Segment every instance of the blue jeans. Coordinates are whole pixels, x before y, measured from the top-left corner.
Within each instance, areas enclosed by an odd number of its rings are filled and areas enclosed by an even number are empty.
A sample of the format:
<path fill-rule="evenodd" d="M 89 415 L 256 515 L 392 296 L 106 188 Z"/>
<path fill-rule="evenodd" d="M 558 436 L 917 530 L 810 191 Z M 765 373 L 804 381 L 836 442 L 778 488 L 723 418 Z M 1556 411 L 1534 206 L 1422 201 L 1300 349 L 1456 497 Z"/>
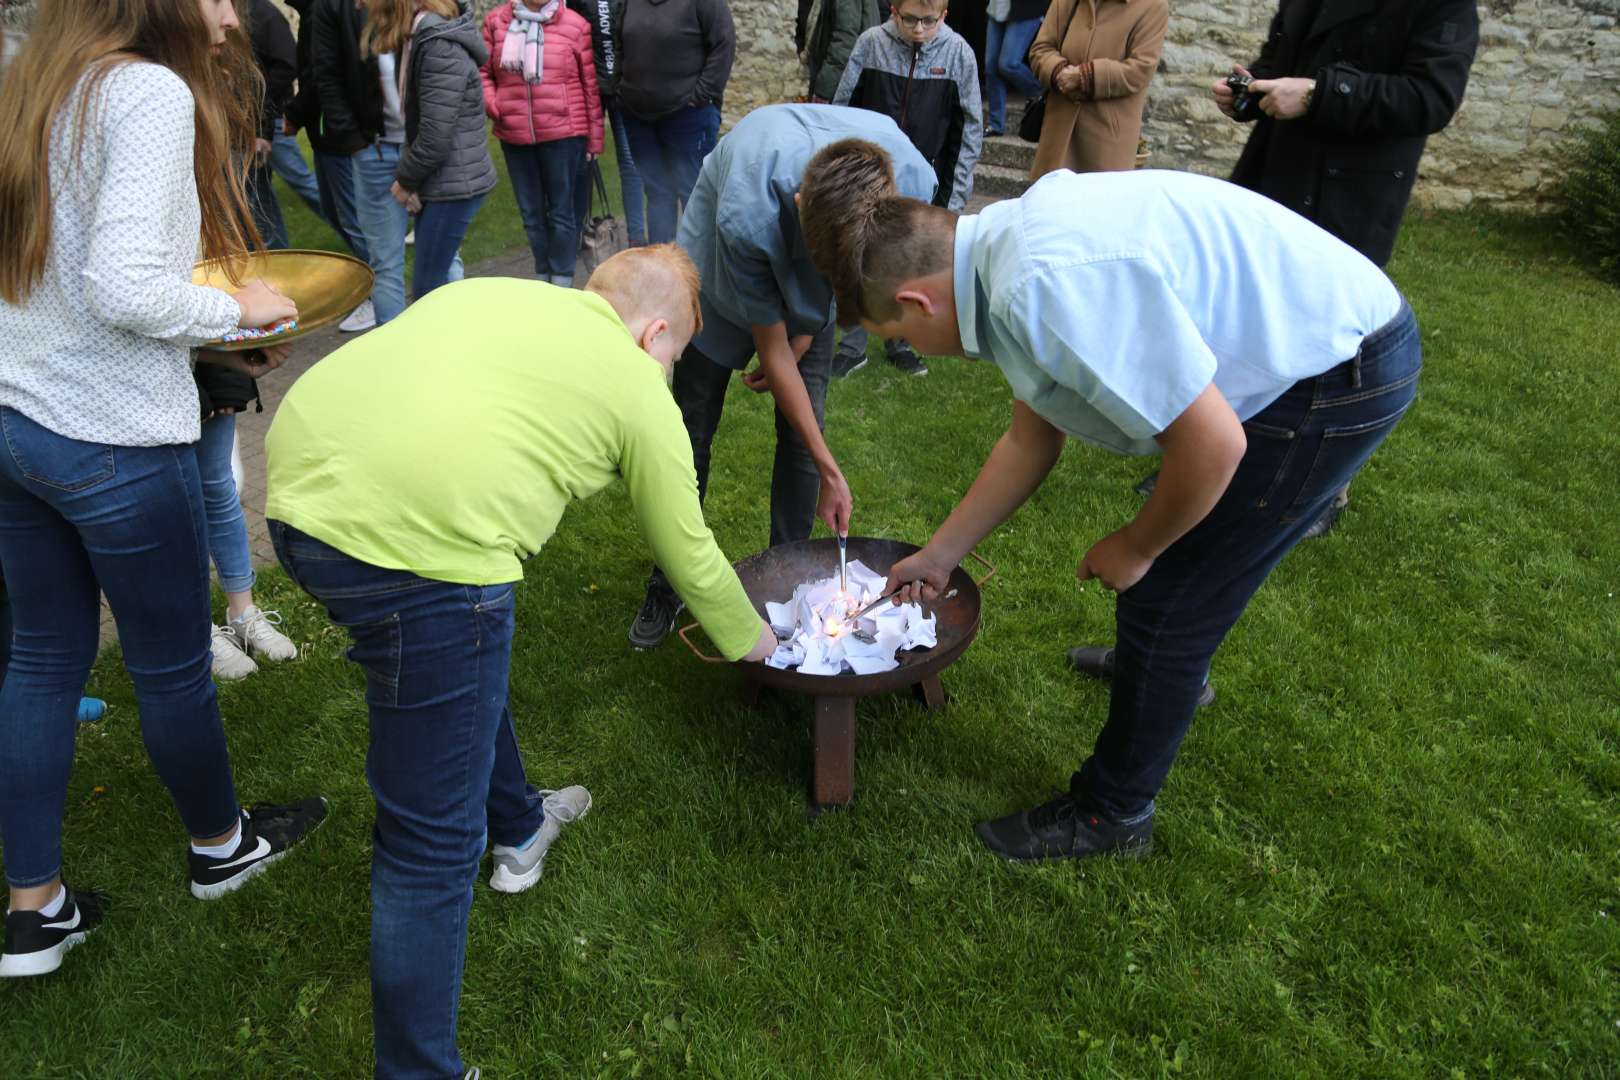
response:
<path fill-rule="evenodd" d="M 402 314 L 406 304 L 405 273 L 405 239 L 410 227 L 409 214 L 391 193 L 402 148 L 401 144 L 380 140 L 355 154 L 351 162 L 356 213 L 374 275 L 372 297 L 378 326 Z"/>
<path fill-rule="evenodd" d="M 425 202 L 416 224 L 412 298 L 418 300 L 440 286 L 464 276 L 458 248 L 487 194 L 465 199 Z"/>
<path fill-rule="evenodd" d="M 645 121 L 627 113 L 624 118 L 625 128 L 637 169 L 645 186 L 647 205 L 647 233 L 649 243 L 673 242 L 677 231 L 679 206 L 687 200 L 697 180 L 703 160 L 717 143 L 720 110 L 712 105 L 686 107 L 655 121 Z"/>
<path fill-rule="evenodd" d="M 315 150 L 313 156 L 323 215 L 328 222 L 335 223 L 336 231 L 357 258 L 369 262 L 369 255 L 359 223 L 354 192 L 354 170 L 351 155 L 336 154 Z"/>
<path fill-rule="evenodd" d="M 626 131 L 623 110 L 616 104 L 604 104 L 605 115 L 611 124 L 624 211 L 627 241 L 630 246 L 641 246 L 647 244 L 646 209 L 644 186 L 636 166 Z M 590 221 L 592 192 L 588 163 L 582 163 L 575 189 L 575 215 L 581 229 Z M 606 214 L 609 208 L 601 207 L 599 213 Z"/>
<path fill-rule="evenodd" d="M 573 278 L 578 250 L 579 232 L 575 214 L 575 190 L 585 159 L 585 137 L 578 136 L 530 145 L 501 144 L 509 178 L 533 256 L 536 274 L 548 279 Z"/>
<path fill-rule="evenodd" d="M 297 584 L 326 607 L 333 622 L 348 629 L 354 644 L 347 655 L 365 669 L 370 729 L 366 771 L 376 804 L 372 869 L 371 975 L 378 1077 L 462 1077 L 463 1068 L 456 1044 L 456 1022 L 473 885 L 487 841 L 519 847 L 535 834 L 544 818 L 539 794 L 527 783 L 507 702 L 514 619 L 514 584 L 467 587 L 365 564 L 279 521 L 269 526 L 279 560 Z"/>
<path fill-rule="evenodd" d="M 236 426 L 236 415 L 217 415 L 203 422 L 201 438 L 196 448 L 208 534 L 209 549 L 218 572 L 220 588 L 227 593 L 248 591 L 253 587 L 256 578 L 251 561 L 251 553 L 246 523 L 231 467 L 232 451 Z"/>
<path fill-rule="evenodd" d="M 297 138 L 278 131 L 273 138 L 270 167 L 311 211 L 331 224 L 322 206 L 320 185 L 303 157 Z"/>
<path fill-rule="evenodd" d="M 286 249 L 289 245 L 288 235 L 280 205 L 272 184 L 273 175 L 269 166 L 255 166 L 249 165 L 246 178 L 246 196 L 254 223 L 266 248 L 270 250 Z"/>
<path fill-rule="evenodd" d="M 47 883 L 61 872 L 61 832 L 77 727 L 77 707 L 99 647 L 100 593 L 105 593 L 117 622 L 124 663 L 133 681 L 146 750 L 192 837 L 214 837 L 231 829 L 238 818 L 238 805 L 210 668 L 210 601 L 202 492 L 195 450 L 187 445 L 138 448 L 95 444 L 59 436 L 9 407 L 0 407 L 0 562 L 6 569 L 15 633 L 11 663 L 0 689 L 0 833 L 9 884 L 19 888 Z"/>
<path fill-rule="evenodd" d="M 988 21 L 985 57 L 987 100 L 987 126 L 992 132 L 1004 132 L 1006 123 L 1007 86 L 1031 101 L 1037 98 L 1045 91 L 1027 63 L 1027 55 L 1043 20 L 1037 18 L 1012 22 Z"/>
<path fill-rule="evenodd" d="M 1117 597 L 1115 665 L 1108 719 L 1089 758 L 1070 781 L 1075 799 L 1119 821 L 1130 822 L 1150 814 L 1192 718 L 1214 654 L 1260 584 L 1394 428 L 1415 398 L 1421 365 L 1420 334 L 1410 309 L 1404 307 L 1400 315 L 1366 339 L 1356 357 L 1317 377 L 1301 381 L 1244 425 L 1248 448 L 1224 494 L 1206 518 L 1158 557 L 1145 577 Z"/>

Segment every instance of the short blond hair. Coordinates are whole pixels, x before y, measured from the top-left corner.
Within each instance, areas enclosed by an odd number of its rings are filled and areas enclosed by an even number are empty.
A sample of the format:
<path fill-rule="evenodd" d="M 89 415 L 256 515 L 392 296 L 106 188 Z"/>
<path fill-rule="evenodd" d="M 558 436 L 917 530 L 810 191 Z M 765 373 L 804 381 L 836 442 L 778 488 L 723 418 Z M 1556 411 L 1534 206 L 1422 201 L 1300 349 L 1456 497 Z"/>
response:
<path fill-rule="evenodd" d="M 699 271 L 686 252 L 673 242 L 625 249 L 599 264 L 584 287 L 600 295 L 609 302 L 627 324 L 641 317 L 671 317 L 684 308 L 690 318 L 693 336 L 702 328 Z"/>

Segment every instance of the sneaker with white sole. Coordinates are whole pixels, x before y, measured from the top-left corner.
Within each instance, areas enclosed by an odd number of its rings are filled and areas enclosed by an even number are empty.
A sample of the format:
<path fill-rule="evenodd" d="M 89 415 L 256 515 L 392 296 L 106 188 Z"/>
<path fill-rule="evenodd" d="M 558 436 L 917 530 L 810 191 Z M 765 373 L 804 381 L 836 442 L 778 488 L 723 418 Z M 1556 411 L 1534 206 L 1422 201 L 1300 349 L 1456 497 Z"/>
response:
<path fill-rule="evenodd" d="M 341 333 L 355 333 L 371 329 L 377 325 L 374 306 L 372 300 L 368 299 L 363 302 L 339 323 L 338 328 Z"/>
<path fill-rule="evenodd" d="M 277 629 L 282 620 L 278 611 L 265 611 L 251 604 L 241 615 L 230 620 L 229 629 L 245 646 L 244 652 L 277 662 L 295 659 L 298 655 L 297 646 Z"/>
<path fill-rule="evenodd" d="M 240 842 L 233 854 L 221 857 L 205 856 L 192 849 L 189 853 L 192 896 L 202 900 L 217 899 L 239 888 L 249 880 L 277 861 L 325 820 L 329 810 L 324 798 L 316 797 L 285 805 L 255 804 L 242 811 Z"/>
<path fill-rule="evenodd" d="M 211 644 L 211 668 L 214 679 L 229 681 L 243 679 L 257 672 L 259 666 L 245 653 L 242 641 L 230 626 L 212 625 Z"/>
<path fill-rule="evenodd" d="M 47 917 L 36 911 L 11 911 L 5 918 L 4 950 L 0 955 L 0 977 L 27 977 L 47 974 L 58 969 L 67 950 L 84 941 L 87 935 L 99 925 L 106 903 L 101 894 L 67 888 L 65 903 L 55 916 Z"/>
<path fill-rule="evenodd" d="M 543 820 L 535 836 L 524 847 L 493 846 L 494 869 L 490 881 L 490 887 L 496 891 L 513 894 L 524 891 L 540 880 L 546 854 L 564 826 L 586 815 L 592 806 L 592 796 L 584 786 L 574 785 L 555 791 L 541 791 Z"/>

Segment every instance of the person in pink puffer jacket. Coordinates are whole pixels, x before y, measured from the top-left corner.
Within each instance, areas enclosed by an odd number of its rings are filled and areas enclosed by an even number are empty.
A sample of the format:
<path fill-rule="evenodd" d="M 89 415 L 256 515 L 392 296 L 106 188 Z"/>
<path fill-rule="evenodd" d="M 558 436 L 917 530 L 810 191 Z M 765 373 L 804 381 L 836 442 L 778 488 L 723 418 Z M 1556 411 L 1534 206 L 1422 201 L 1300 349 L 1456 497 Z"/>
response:
<path fill-rule="evenodd" d="M 488 12 L 482 30 L 490 58 L 482 70 L 486 111 L 494 123 L 535 262 L 536 275 L 564 288 L 573 282 L 579 228 L 574 215 L 575 185 L 585 163 L 603 150 L 603 119 L 588 21 L 556 0 L 512 0 Z"/>

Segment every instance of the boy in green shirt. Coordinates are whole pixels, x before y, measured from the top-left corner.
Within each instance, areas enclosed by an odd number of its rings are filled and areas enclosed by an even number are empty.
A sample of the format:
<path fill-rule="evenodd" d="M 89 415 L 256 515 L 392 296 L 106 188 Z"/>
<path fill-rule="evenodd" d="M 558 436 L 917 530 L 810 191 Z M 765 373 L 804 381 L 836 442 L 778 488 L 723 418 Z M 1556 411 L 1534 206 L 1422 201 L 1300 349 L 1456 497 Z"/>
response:
<path fill-rule="evenodd" d="M 624 477 L 643 534 L 656 558 L 727 659 L 763 659 L 777 644 L 702 520 L 689 438 L 667 384 L 675 362 L 700 324 L 697 273 L 689 258 L 672 244 L 623 251 L 599 267 L 582 292 L 517 279 L 472 279 L 437 290 L 395 321 L 339 349 L 302 377 L 284 398 L 267 438 L 270 527 L 276 551 L 287 572 L 355 639 L 351 656 L 366 669 L 371 732 L 366 771 L 375 796 L 371 955 L 378 1068 L 393 1075 L 461 1075 L 455 1021 L 472 885 L 488 837 L 495 844 L 494 888 L 515 893 L 533 884 L 559 824 L 525 776 L 507 704 L 515 586 L 521 561 L 544 546 L 567 504 Z"/>

